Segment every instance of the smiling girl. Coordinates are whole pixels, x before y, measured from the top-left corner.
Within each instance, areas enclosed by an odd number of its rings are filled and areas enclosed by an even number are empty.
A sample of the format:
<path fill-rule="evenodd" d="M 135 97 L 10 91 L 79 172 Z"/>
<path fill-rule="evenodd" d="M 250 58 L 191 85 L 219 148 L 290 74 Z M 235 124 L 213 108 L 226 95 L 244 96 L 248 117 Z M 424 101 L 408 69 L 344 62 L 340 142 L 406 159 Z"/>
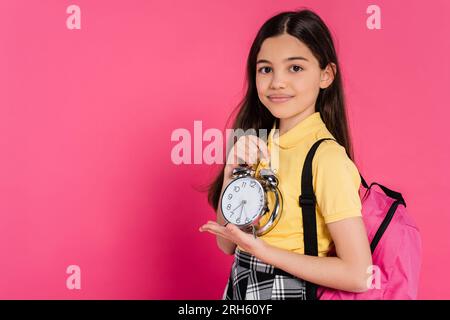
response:
<path fill-rule="evenodd" d="M 233 127 L 245 130 L 252 128 L 271 130 L 267 143 L 256 137 L 239 139 L 230 152 L 225 165 L 209 190 L 209 201 L 217 213 L 217 222 L 211 221 L 201 227 L 199 231 L 207 231 L 216 235 L 218 246 L 224 253 L 236 255 L 222 299 L 240 300 L 245 299 L 307 299 L 306 282 L 336 289 L 354 292 L 367 291 L 367 268 L 372 264 L 370 248 L 361 213 L 361 203 L 358 191 L 361 181 L 359 173 L 354 163 L 346 115 L 340 69 L 332 38 L 327 27 L 318 15 L 308 9 L 295 12 L 283 12 L 269 19 L 260 29 L 251 47 L 247 62 L 247 92 L 242 102 Z M 219 203 L 224 187 L 232 180 L 231 174 L 236 165 L 231 160 L 236 154 L 251 164 L 270 157 L 270 151 L 276 147 L 279 153 L 277 176 L 284 203 L 280 220 L 270 232 L 256 238 L 232 224 L 225 224 Z M 297 200 L 301 192 L 301 173 L 306 155 L 313 144 L 321 138 L 332 138 L 337 141 L 325 140 L 318 148 L 313 160 L 313 186 L 317 204 L 316 209 L 318 248 L 318 256 L 304 255 L 302 211 Z M 331 249 L 335 250 L 335 256 L 327 256 Z"/>

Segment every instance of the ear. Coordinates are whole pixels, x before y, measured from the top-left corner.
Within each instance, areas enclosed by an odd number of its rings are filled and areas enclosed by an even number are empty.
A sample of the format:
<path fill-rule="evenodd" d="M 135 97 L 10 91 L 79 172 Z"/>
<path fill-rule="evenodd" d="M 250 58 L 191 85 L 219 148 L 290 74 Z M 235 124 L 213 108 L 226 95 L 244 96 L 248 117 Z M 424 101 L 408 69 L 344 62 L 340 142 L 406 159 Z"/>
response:
<path fill-rule="evenodd" d="M 336 66 L 334 63 L 330 62 L 324 70 L 321 70 L 321 76 L 320 85 L 319 85 L 321 89 L 324 89 L 330 86 L 332 83 L 335 77 L 337 70 Z"/>

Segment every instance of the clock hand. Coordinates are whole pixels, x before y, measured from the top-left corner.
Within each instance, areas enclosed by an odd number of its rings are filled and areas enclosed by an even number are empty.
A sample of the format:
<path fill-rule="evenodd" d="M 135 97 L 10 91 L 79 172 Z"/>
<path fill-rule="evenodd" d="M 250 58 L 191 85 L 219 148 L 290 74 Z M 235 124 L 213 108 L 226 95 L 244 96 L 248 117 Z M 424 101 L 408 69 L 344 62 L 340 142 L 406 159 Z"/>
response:
<path fill-rule="evenodd" d="M 242 213 L 245 205 L 245 201 L 246 200 L 242 201 L 242 206 L 239 217 L 239 221 L 241 219 Z"/>
<path fill-rule="evenodd" d="M 257 231 L 254 224 L 251 224 L 252 232 L 253 235 L 256 240 L 257 237 Z M 242 210 L 243 211 L 245 206 L 244 205 Z M 246 217 L 248 218 L 247 214 Z"/>
<path fill-rule="evenodd" d="M 246 211 L 244 215 L 248 218 Z M 244 212 L 245 210 L 245 208 L 244 210 L 245 206 L 244 204 L 243 209 Z"/>
<path fill-rule="evenodd" d="M 241 201 L 241 202 L 237 207 L 230 211 L 233 213 L 234 215 L 234 211 L 238 208 L 243 205 L 244 201 Z"/>

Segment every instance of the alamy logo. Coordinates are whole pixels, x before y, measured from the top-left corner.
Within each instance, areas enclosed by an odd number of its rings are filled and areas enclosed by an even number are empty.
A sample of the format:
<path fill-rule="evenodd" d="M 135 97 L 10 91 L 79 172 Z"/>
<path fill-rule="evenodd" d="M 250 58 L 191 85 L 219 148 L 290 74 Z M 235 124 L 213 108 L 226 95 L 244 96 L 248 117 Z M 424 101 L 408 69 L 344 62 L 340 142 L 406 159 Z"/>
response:
<path fill-rule="evenodd" d="M 81 10 L 79 6 L 75 5 L 71 5 L 67 7 L 66 12 L 66 13 L 71 15 L 67 17 L 66 21 L 66 25 L 69 30 L 77 29 L 81 29 Z"/>
<path fill-rule="evenodd" d="M 366 25 L 369 30 L 372 30 L 377 29 L 377 30 L 381 29 L 381 10 L 379 6 L 375 5 L 369 5 L 366 11 L 367 14 L 372 14 L 367 18 L 366 23 Z"/>
<path fill-rule="evenodd" d="M 367 288 L 370 289 L 380 289 L 381 287 L 381 272 L 380 268 L 376 265 L 372 265 L 368 267 L 367 272 L 369 275 L 368 279 L 367 280 Z"/>
<path fill-rule="evenodd" d="M 177 165 L 186 164 L 224 164 L 224 142 L 226 139 L 226 155 L 228 156 L 230 151 L 240 137 L 247 136 L 258 137 L 260 143 L 267 144 L 267 140 L 269 135 L 269 130 L 265 129 L 259 129 L 258 131 L 254 129 L 227 129 L 224 137 L 222 131 L 216 128 L 211 128 L 203 132 L 202 121 L 196 119 L 194 122 L 193 134 L 187 128 L 178 128 L 174 130 L 171 135 L 171 142 L 178 142 L 172 147 L 171 154 L 171 162 Z M 279 149 L 278 144 L 274 143 L 270 151 L 271 168 L 277 170 L 279 155 Z M 236 156 L 228 158 L 228 164 L 240 164 L 246 162 L 244 158 Z M 245 148 L 249 148 L 252 143 L 249 138 L 245 143 Z M 275 129 L 274 133 L 278 134 L 279 129 Z M 273 142 L 277 142 L 276 137 Z M 204 142 L 208 143 L 204 146 Z"/>
<path fill-rule="evenodd" d="M 69 265 L 66 270 L 66 273 L 71 275 L 66 279 L 66 285 L 67 289 L 71 290 L 76 289 L 81 289 L 81 270 L 79 266 L 77 265 Z"/>

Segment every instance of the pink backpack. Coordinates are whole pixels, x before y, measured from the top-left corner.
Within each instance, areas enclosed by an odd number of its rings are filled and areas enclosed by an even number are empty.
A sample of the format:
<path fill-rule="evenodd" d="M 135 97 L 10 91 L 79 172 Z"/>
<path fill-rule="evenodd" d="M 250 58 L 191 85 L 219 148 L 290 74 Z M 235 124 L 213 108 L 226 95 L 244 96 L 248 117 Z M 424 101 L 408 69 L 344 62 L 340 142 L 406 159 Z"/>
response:
<path fill-rule="evenodd" d="M 373 268 L 369 270 L 372 282 L 368 281 L 369 290 L 362 293 L 354 293 L 322 287 L 306 281 L 306 298 L 312 300 L 318 299 L 323 300 L 344 300 L 417 299 L 422 249 L 420 233 L 415 223 L 406 210 L 406 204 L 401 194 L 374 182 L 369 187 L 361 174 L 362 185 L 359 191 L 362 204 L 362 215 L 371 245 Z M 302 173 L 301 187 L 302 193 L 299 199 L 299 203 L 302 208 L 303 216 L 305 254 L 318 256 L 315 208 L 316 203 L 312 183 L 312 160 L 317 149 L 321 142 L 325 140 L 335 140 L 326 138 L 317 141 L 311 148 L 306 157 Z M 382 192 L 377 191 L 373 186 L 378 186 Z"/>

